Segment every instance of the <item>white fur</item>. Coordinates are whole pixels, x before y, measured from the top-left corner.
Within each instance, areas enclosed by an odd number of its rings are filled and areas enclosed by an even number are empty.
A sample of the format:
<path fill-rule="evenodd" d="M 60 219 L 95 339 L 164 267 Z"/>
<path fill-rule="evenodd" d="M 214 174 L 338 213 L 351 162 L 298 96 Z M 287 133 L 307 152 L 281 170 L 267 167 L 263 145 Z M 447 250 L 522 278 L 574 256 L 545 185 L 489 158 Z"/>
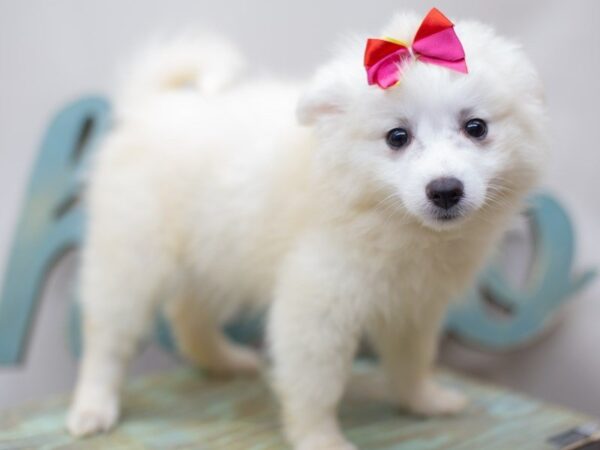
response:
<path fill-rule="evenodd" d="M 461 22 L 455 27 L 467 53 L 468 75 L 416 61 L 405 68 L 400 85 L 385 91 L 367 84 L 362 62 L 364 39 L 358 39 L 339 51 L 339 58 L 321 69 L 307 88 L 271 81 L 254 81 L 232 76 L 242 64 L 226 44 L 193 39 L 156 49 L 137 66 L 117 103 L 117 123 L 98 156 L 89 187 L 89 228 L 83 254 L 81 293 L 84 311 L 84 357 L 68 425 L 72 434 L 83 435 L 111 428 L 118 418 L 120 389 L 127 365 L 160 305 L 165 307 L 183 356 L 209 370 L 220 373 L 254 372 L 260 367 L 258 355 L 226 340 L 219 326 L 242 307 L 266 305 L 273 300 L 268 327 L 270 349 L 274 360 L 273 381 L 282 406 L 286 434 L 296 449 L 352 449 L 340 432 L 335 413 L 359 338 L 366 333 L 379 353 L 389 381 L 391 398 L 422 415 L 459 412 L 466 399 L 436 384 L 431 375 L 440 323 L 448 302 L 467 287 L 535 180 L 545 156 L 543 104 L 538 76 L 519 48 L 478 23 Z M 424 186 L 441 175 L 461 178 L 466 189 L 461 217 L 449 223 L 435 220 Z M 415 15 L 397 16 L 382 34 L 410 41 L 421 19 Z M 388 130 L 401 125 L 412 129 L 413 142 L 400 152 L 389 149 L 384 139 Z M 461 132 L 462 122 L 473 115 L 489 122 L 489 136 L 478 143 Z M 176 89 L 183 84 L 196 88 Z"/>

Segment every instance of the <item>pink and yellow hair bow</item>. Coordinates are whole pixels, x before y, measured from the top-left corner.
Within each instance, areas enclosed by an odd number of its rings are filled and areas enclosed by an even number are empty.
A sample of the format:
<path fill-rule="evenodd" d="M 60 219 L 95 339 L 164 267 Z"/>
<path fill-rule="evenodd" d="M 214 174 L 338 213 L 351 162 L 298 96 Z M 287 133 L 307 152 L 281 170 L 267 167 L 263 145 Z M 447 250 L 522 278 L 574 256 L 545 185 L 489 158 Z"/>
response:
<path fill-rule="evenodd" d="M 412 47 L 392 38 L 376 39 L 368 39 L 365 51 L 364 60 L 369 85 L 377 84 L 381 89 L 386 89 L 398 83 L 401 77 L 402 65 L 413 58 L 420 61 L 445 67 L 463 73 L 467 73 L 464 49 L 454 30 L 454 24 L 434 7 L 427 15 L 421 24 L 413 40 Z"/>

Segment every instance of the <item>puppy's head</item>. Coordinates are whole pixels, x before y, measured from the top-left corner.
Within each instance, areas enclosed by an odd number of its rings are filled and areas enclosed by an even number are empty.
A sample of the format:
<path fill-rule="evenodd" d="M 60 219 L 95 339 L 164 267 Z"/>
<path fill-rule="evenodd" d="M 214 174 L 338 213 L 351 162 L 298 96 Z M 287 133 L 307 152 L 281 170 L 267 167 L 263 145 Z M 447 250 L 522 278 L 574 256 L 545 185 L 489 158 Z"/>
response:
<path fill-rule="evenodd" d="M 298 115 L 303 124 L 314 126 L 319 142 L 320 164 L 344 195 L 390 209 L 398 209 L 427 227 L 442 230 L 475 218 L 487 216 L 496 209 L 503 209 L 507 201 L 514 203 L 533 185 L 545 157 L 545 118 L 541 85 L 534 68 L 518 46 L 496 35 L 490 28 L 474 22 L 457 22 L 455 30 L 465 50 L 468 74 L 459 73 L 444 67 L 413 60 L 403 65 L 400 83 L 388 89 L 368 85 L 362 61 L 366 39 L 359 39 L 338 52 L 338 58 L 319 71 L 299 102 Z M 411 43 L 421 20 L 417 15 L 400 15 L 380 35 Z"/>

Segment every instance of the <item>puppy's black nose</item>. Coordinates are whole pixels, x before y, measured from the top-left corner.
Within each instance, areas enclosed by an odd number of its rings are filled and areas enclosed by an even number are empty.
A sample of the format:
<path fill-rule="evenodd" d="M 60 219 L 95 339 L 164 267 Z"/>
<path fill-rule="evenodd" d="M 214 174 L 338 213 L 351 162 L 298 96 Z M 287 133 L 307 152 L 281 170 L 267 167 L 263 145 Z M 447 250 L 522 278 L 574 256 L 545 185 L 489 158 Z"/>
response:
<path fill-rule="evenodd" d="M 456 178 L 452 177 L 446 177 L 442 178 L 439 178 L 432 181 L 426 186 L 426 192 L 427 196 L 432 203 L 437 206 L 444 209 L 449 209 L 459 203 L 464 194 L 464 186 L 462 182 Z"/>

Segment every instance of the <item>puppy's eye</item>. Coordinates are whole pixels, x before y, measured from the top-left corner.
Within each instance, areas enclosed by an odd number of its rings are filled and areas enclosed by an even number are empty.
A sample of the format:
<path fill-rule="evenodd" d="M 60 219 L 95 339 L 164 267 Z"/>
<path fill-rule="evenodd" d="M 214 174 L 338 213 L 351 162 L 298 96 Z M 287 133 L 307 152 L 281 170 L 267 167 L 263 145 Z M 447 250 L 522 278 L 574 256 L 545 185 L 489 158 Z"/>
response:
<path fill-rule="evenodd" d="M 484 120 L 478 118 L 474 118 L 467 121 L 464 125 L 464 129 L 467 134 L 468 135 L 476 139 L 480 140 L 486 137 L 488 129 L 487 124 Z"/>
<path fill-rule="evenodd" d="M 386 137 L 386 141 L 388 145 L 391 149 L 397 150 L 405 146 L 409 143 L 410 139 L 410 133 L 406 129 L 402 128 L 394 128 L 388 132 Z"/>

